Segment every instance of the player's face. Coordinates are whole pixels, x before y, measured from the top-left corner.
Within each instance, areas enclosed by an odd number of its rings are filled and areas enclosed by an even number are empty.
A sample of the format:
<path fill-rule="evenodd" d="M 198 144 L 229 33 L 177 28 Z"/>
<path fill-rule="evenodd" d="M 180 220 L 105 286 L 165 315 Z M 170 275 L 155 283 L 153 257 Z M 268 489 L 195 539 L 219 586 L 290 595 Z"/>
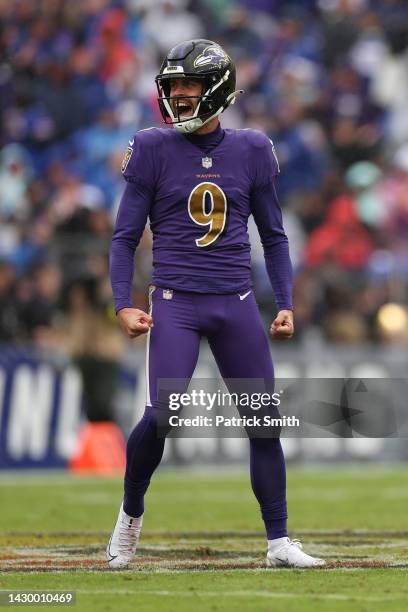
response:
<path fill-rule="evenodd" d="M 187 78 L 172 78 L 170 82 L 170 97 L 177 97 L 177 99 L 171 101 L 172 109 L 175 115 L 180 117 L 180 119 L 186 119 L 193 115 L 198 103 L 198 97 L 202 95 L 202 83 L 199 79 Z"/>

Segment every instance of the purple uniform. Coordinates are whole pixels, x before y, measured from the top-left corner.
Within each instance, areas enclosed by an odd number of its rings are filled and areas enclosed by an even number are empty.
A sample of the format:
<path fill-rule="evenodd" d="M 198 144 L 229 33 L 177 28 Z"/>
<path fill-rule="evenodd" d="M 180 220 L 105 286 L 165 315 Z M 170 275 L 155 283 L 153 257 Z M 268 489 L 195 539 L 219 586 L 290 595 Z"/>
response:
<path fill-rule="evenodd" d="M 153 267 L 151 309 L 154 326 L 148 334 L 147 406 L 143 417 L 131 434 L 127 446 L 124 507 L 126 513 L 135 518 L 143 513 L 145 496 L 152 475 L 161 460 L 165 440 L 158 435 L 159 411 L 164 408 L 157 398 L 157 380 L 162 379 L 190 379 L 197 363 L 201 336 L 206 336 L 223 377 L 232 379 L 249 378 L 263 379 L 269 387 L 273 377 L 273 367 L 267 339 L 251 287 L 250 266 L 250 248 L 247 230 L 248 216 L 253 213 L 264 247 L 266 264 L 279 310 L 292 308 L 292 273 L 286 236 L 282 226 L 282 217 L 274 186 L 278 165 L 270 140 L 261 133 L 251 130 L 224 130 L 220 128 L 207 135 L 183 135 L 174 130 L 152 128 L 138 133 L 131 142 L 124 159 L 123 170 L 127 185 L 120 207 L 111 250 L 111 277 L 116 311 L 131 306 L 131 290 L 134 252 L 149 217 L 153 238 Z M 252 487 L 259 502 L 269 540 L 286 536 L 285 465 L 279 438 L 250 437 L 250 462 Z"/>
<path fill-rule="evenodd" d="M 183 136 L 175 130 L 151 128 L 137 133 L 128 148 L 123 165 L 124 176 L 128 184 L 121 202 L 111 249 L 111 274 L 116 310 L 131 306 L 131 285 L 134 252 L 149 217 L 153 237 L 153 271 L 152 283 L 159 286 L 201 293 L 217 293 L 228 294 L 246 291 L 251 288 L 250 261 L 250 247 L 247 230 L 248 216 L 253 213 L 264 247 L 266 264 L 279 309 L 292 309 L 292 277 L 287 238 L 282 226 L 282 217 L 274 186 L 274 178 L 279 170 L 271 141 L 261 133 L 253 130 L 224 130 L 220 128 L 207 135 Z"/>

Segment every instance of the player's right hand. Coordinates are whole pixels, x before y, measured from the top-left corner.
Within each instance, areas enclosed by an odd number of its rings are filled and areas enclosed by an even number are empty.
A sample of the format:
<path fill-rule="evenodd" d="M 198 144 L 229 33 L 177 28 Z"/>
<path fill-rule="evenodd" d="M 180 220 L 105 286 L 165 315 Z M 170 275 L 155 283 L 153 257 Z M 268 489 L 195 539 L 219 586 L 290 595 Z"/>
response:
<path fill-rule="evenodd" d="M 135 308 L 122 308 L 117 314 L 121 326 L 130 338 L 134 338 L 149 331 L 150 328 L 153 327 L 153 320 L 151 316 L 143 311 Z"/>

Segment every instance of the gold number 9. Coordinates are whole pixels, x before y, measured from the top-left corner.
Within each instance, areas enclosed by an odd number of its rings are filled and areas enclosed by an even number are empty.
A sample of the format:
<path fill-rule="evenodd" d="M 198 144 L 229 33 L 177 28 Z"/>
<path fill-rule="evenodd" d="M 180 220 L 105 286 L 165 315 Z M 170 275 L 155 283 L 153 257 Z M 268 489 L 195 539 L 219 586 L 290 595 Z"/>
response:
<path fill-rule="evenodd" d="M 189 197 L 188 204 L 188 210 L 190 218 L 197 224 L 203 226 L 210 226 L 208 231 L 204 236 L 195 240 L 197 247 L 206 247 L 214 243 L 221 235 L 225 229 L 227 213 L 227 200 L 225 194 L 219 186 L 210 182 L 204 182 L 197 185 L 192 191 Z M 207 213 L 205 209 L 205 204 L 207 193 L 211 202 L 211 210 Z"/>

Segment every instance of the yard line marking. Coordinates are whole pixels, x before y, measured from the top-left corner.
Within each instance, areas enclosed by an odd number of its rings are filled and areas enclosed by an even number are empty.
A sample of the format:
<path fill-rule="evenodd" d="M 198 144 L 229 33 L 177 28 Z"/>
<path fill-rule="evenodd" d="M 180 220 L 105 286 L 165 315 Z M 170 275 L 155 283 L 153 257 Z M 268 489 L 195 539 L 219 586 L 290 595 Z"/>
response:
<path fill-rule="evenodd" d="M 194 575 L 209 574 L 216 574 L 227 571 L 235 573 L 236 571 L 253 574 L 260 573 L 264 575 L 267 573 L 286 572 L 290 573 L 291 570 L 287 568 L 274 568 L 273 570 L 262 567 L 245 568 L 239 567 L 232 569 L 228 568 L 194 569 L 189 568 L 183 569 L 179 568 L 175 569 L 156 567 L 154 571 L 150 568 L 140 567 L 138 570 L 138 575 L 143 574 L 151 576 L 160 574 L 169 575 L 180 574 Z M 67 575 L 70 571 L 73 575 L 78 574 L 112 574 L 112 570 L 105 565 L 92 568 L 80 566 L 73 568 L 54 568 L 50 567 L 39 569 L 24 568 L 23 573 L 21 569 L 16 570 L 10 566 L 1 570 L 8 576 L 21 576 L 22 573 L 32 575 L 43 575 L 50 574 Z M 404 571 L 408 569 L 407 565 L 396 564 L 382 567 L 369 568 L 365 567 L 332 567 L 315 569 L 314 571 L 335 572 L 347 573 L 348 572 L 366 572 L 369 570 L 379 569 L 400 570 Z M 135 571 L 133 567 L 127 570 L 116 570 L 115 574 L 126 575 L 130 575 Z M 297 571 L 307 572 L 312 571 L 305 569 Z"/>

